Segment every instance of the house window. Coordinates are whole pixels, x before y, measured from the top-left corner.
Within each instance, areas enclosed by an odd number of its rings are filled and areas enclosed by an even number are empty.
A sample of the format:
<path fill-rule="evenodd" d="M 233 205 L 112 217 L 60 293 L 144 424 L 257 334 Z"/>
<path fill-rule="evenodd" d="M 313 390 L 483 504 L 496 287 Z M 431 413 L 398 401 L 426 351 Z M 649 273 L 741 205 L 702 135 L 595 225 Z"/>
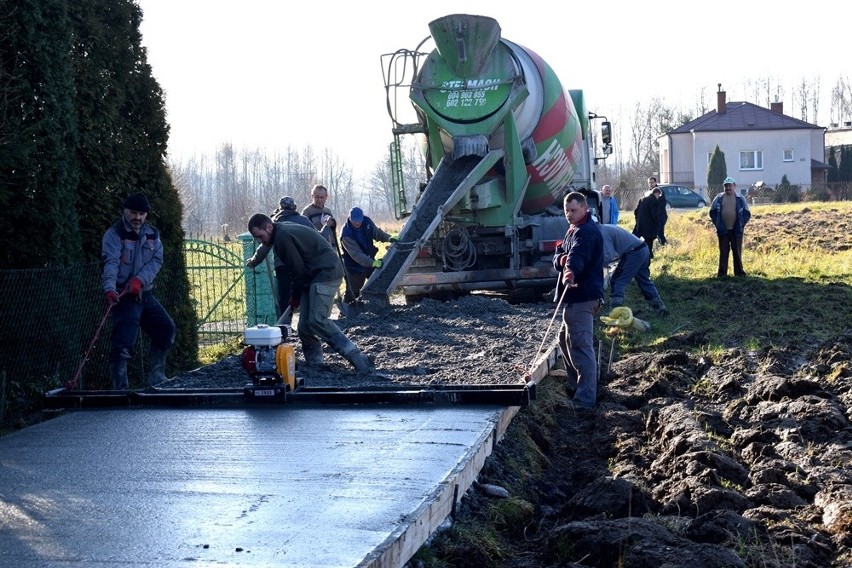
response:
<path fill-rule="evenodd" d="M 740 151 L 740 170 L 763 170 L 762 155 L 762 151 L 758 150 L 754 150 L 750 151 Z"/>
<path fill-rule="evenodd" d="M 793 149 L 784 149 L 783 152 L 783 161 L 786 162 L 791 162 L 794 160 L 793 153 Z"/>

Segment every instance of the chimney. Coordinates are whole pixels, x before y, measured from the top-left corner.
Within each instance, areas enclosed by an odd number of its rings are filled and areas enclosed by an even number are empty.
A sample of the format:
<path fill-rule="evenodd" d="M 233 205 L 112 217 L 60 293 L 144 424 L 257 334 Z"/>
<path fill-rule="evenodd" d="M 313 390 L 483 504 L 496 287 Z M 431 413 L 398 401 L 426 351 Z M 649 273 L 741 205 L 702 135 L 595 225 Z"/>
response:
<path fill-rule="evenodd" d="M 770 110 L 773 112 L 780 114 L 783 114 L 783 102 L 779 102 L 775 101 L 777 102 L 771 102 Z"/>
<path fill-rule="evenodd" d="M 718 84 L 717 101 L 717 114 L 725 114 L 726 110 L 726 92 L 721 90 L 721 83 Z"/>

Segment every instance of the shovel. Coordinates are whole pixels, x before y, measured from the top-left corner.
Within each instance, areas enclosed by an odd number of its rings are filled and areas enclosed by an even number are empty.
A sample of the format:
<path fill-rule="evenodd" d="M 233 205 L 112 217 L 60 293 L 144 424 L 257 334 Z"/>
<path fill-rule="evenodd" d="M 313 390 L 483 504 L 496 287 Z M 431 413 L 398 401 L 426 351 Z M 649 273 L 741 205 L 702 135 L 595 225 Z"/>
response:
<path fill-rule="evenodd" d="M 289 327 L 292 320 L 293 310 L 292 306 L 288 306 L 284 311 L 277 321 L 275 325 L 278 326 L 287 326 Z"/>
<path fill-rule="evenodd" d="M 342 315 L 347 318 L 357 315 L 358 311 L 354 308 L 354 304 L 348 304 L 345 302 L 338 296 L 334 303 Z M 349 276 L 341 251 L 336 234 L 334 234 L 334 241 L 333 245 L 334 249 L 337 254 L 342 266 L 344 275 L 344 280 L 347 290 L 351 290 L 349 282 Z"/>

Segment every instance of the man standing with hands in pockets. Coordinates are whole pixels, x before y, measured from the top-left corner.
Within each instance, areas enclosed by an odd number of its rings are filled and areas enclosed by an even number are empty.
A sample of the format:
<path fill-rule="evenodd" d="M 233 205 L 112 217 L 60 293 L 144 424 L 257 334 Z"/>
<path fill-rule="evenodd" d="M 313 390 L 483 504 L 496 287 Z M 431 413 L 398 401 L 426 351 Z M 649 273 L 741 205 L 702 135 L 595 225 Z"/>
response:
<path fill-rule="evenodd" d="M 597 395 L 597 365 L 594 352 L 593 337 L 594 317 L 603 303 L 603 241 L 600 229 L 591 216 L 585 196 L 578 192 L 570 192 L 564 200 L 564 212 L 570 226 L 562 243 L 556 247 L 553 259 L 553 265 L 559 273 L 556 289 L 557 300 L 561 300 L 563 308 L 563 323 L 560 331 L 559 346 L 567 367 L 573 368 L 577 375 L 577 385 L 573 400 L 574 406 L 583 409 L 591 409 L 595 407 Z"/>

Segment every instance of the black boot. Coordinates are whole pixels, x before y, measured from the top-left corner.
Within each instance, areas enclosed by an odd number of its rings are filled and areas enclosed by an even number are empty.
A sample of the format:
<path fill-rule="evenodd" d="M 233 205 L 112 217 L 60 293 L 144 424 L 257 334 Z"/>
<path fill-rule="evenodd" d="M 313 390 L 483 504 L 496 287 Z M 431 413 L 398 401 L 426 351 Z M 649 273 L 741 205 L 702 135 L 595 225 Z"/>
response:
<path fill-rule="evenodd" d="M 166 380 L 165 369 L 166 359 L 169 349 L 165 349 L 152 345 L 149 352 L 148 359 L 148 369 L 146 375 L 146 382 L 148 386 L 154 386 Z"/>
<path fill-rule="evenodd" d="M 109 363 L 109 373 L 112 385 L 112 390 L 128 390 L 127 362 L 126 358 L 115 362 Z"/>
<path fill-rule="evenodd" d="M 667 315 L 668 311 L 660 297 L 649 300 L 649 305 L 658 315 L 663 316 Z"/>
<path fill-rule="evenodd" d="M 375 370 L 373 365 L 366 356 L 362 353 L 358 347 L 341 332 L 333 335 L 329 342 L 330 346 L 338 353 L 344 357 L 359 373 L 370 373 Z"/>
<path fill-rule="evenodd" d="M 323 345 L 320 341 L 312 337 L 300 337 L 303 355 L 305 359 L 305 365 L 311 367 L 317 367 L 323 364 Z"/>

